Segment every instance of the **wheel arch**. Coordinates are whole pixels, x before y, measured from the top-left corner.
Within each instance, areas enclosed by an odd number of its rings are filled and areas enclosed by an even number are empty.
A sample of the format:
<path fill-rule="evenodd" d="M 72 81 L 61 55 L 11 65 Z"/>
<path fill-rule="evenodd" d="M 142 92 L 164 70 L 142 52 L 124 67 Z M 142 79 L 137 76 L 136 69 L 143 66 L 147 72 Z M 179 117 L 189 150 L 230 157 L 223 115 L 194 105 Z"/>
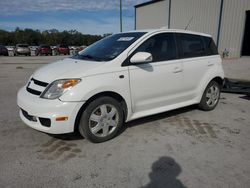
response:
<path fill-rule="evenodd" d="M 196 98 L 197 103 L 199 103 L 201 100 L 203 94 L 206 88 L 211 81 L 215 81 L 221 86 L 219 87 L 223 87 L 224 81 L 223 77 L 217 75 L 215 76 L 209 78 L 211 79 L 205 78 L 203 82 L 200 83 L 203 83 L 202 86 L 201 88 L 200 86 L 198 98 Z"/>
<path fill-rule="evenodd" d="M 212 79 L 212 80 L 207 83 L 210 83 L 211 81 L 215 81 L 222 87 L 224 83 L 224 79 L 222 79 L 222 78 L 218 76 Z"/>
<path fill-rule="evenodd" d="M 95 94 L 88 99 L 82 106 L 78 112 L 75 120 L 74 127 L 74 131 L 78 131 L 78 126 L 80 122 L 81 115 L 82 113 L 89 104 L 96 99 L 101 97 L 106 96 L 111 97 L 117 100 L 121 105 L 123 110 L 124 116 L 124 120 L 128 119 L 127 118 L 128 112 L 128 107 L 125 99 L 119 94 L 115 92 L 111 91 L 105 91 Z"/>

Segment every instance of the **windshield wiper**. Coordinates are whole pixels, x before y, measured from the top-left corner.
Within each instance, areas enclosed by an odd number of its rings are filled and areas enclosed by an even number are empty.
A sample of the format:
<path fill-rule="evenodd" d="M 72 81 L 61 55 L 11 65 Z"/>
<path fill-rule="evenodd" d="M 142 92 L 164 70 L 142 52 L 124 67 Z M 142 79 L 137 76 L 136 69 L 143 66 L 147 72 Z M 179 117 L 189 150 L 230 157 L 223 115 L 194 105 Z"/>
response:
<path fill-rule="evenodd" d="M 77 56 L 81 59 L 87 59 L 95 61 L 103 61 L 101 59 L 90 55 L 79 55 Z"/>

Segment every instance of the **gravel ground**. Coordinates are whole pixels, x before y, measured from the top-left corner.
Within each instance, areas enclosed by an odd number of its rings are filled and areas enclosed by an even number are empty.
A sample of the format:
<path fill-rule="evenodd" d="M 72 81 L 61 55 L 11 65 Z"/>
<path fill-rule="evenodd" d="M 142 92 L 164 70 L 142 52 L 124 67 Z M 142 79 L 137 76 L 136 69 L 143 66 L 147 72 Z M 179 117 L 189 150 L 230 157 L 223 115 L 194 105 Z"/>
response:
<path fill-rule="evenodd" d="M 149 188 L 154 187 L 181 188 L 185 187 L 198 188 L 250 187 L 250 118 L 249 114 L 250 108 L 250 101 L 246 96 L 233 94 L 222 94 L 219 105 L 214 111 L 208 112 L 200 111 L 194 106 L 184 108 L 144 118 L 128 123 L 119 136 L 105 143 L 93 144 L 74 134 L 55 136 L 48 135 L 29 128 L 20 120 L 16 103 L 16 94 L 18 90 L 27 80 L 34 70 L 46 63 L 61 59 L 66 56 L 52 57 L 0 57 L 0 170 L 0 187 L 18 187 L 22 188 L 43 187 L 90 187 Z M 238 60 L 228 60 L 223 63 L 227 77 L 249 80 L 250 58 L 242 58 Z"/>

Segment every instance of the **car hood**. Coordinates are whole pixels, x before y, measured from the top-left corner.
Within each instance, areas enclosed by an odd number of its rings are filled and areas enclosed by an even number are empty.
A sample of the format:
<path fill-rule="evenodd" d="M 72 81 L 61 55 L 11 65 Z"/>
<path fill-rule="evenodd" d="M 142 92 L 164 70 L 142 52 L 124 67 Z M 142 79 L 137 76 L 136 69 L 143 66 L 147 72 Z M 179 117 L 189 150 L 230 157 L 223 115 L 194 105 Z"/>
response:
<path fill-rule="evenodd" d="M 83 60 L 77 60 L 70 58 L 66 58 L 68 59 L 61 60 L 44 66 L 39 69 L 33 74 L 33 78 L 45 82 L 50 83 L 55 80 L 61 79 L 72 78 L 80 78 L 84 76 L 87 71 L 90 73 L 89 71 L 94 69 L 100 66 L 104 65 L 104 62 L 87 61 Z"/>

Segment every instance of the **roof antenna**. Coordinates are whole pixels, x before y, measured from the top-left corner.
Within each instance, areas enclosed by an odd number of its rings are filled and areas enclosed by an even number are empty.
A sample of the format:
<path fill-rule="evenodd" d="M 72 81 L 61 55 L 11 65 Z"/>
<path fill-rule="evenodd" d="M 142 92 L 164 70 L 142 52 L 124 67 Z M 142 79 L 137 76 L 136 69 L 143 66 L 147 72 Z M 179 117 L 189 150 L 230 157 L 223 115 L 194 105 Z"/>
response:
<path fill-rule="evenodd" d="M 193 20 L 193 16 L 192 16 L 187 25 L 185 28 L 186 31 L 192 21 Z"/>

